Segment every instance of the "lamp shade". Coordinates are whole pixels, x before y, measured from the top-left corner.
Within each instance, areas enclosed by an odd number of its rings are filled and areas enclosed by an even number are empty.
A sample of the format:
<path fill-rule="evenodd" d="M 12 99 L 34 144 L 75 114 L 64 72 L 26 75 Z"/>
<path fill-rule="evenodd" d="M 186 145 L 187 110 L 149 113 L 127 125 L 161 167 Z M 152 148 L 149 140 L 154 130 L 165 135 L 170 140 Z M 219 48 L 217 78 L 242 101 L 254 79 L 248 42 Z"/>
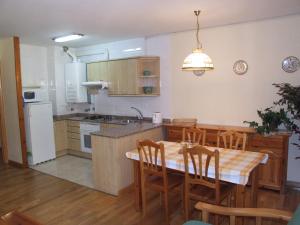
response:
<path fill-rule="evenodd" d="M 182 66 L 182 70 L 185 71 L 204 71 L 211 70 L 215 67 L 214 66 L 210 57 L 204 53 L 203 53 L 201 49 L 195 49 L 194 51 L 185 58 Z"/>

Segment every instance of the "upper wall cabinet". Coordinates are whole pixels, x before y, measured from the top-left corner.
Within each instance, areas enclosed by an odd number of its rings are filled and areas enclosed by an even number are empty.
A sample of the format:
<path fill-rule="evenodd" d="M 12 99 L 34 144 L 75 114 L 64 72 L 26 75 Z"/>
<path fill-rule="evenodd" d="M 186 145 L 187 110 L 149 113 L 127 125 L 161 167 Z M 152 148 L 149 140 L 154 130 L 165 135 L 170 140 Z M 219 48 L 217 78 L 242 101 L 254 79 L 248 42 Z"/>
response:
<path fill-rule="evenodd" d="M 88 81 L 100 81 L 98 80 L 108 81 L 108 61 L 105 61 L 101 62 L 91 63 L 87 64 L 87 77 Z"/>
<path fill-rule="evenodd" d="M 89 81 L 101 80 L 109 81 L 109 85 L 108 92 L 109 96 L 160 96 L 160 57 L 138 57 L 136 58 L 130 58 L 126 59 L 114 60 L 103 62 L 99 62 L 87 64 L 87 76 Z"/>

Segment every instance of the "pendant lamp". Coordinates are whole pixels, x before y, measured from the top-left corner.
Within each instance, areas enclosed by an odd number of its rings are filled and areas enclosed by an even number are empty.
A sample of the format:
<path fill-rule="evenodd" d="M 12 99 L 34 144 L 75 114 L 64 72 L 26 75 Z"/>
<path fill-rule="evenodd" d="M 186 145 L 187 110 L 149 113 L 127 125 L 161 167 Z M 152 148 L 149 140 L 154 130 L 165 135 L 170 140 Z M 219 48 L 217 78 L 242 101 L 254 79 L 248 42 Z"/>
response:
<path fill-rule="evenodd" d="M 185 71 L 191 71 L 197 76 L 201 75 L 206 71 L 214 69 L 214 66 L 210 57 L 202 51 L 202 45 L 199 40 L 199 18 L 200 10 L 196 10 L 198 11 L 194 11 L 194 13 L 197 18 L 197 29 L 196 33 L 197 47 L 194 51 L 185 58 L 182 66 L 182 70 Z"/>

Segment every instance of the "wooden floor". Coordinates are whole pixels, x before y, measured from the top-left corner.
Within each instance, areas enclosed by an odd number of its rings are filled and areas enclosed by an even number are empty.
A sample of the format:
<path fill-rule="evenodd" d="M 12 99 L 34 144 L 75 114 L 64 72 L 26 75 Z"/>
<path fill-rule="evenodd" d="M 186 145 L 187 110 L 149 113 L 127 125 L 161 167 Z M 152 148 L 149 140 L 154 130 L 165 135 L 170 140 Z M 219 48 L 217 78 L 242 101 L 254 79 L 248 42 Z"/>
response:
<path fill-rule="evenodd" d="M 29 169 L 20 169 L 0 164 L 0 216 L 12 210 L 18 210 L 28 215 L 33 217 L 44 224 L 55 225 L 61 224 L 64 225 L 92 225 L 96 224 L 109 225 L 133 225 L 137 224 L 152 225 L 164 224 L 164 219 L 163 208 L 160 207 L 160 202 L 158 197 L 150 194 L 148 216 L 143 220 L 140 213 L 135 211 L 133 204 L 133 192 L 125 193 L 119 197 L 114 197 L 70 182 Z M 275 192 L 269 191 L 259 191 L 259 206 L 266 207 L 294 210 L 300 202 L 300 192 L 289 190 L 286 195 L 281 196 Z M 179 197 L 173 196 L 176 200 L 172 202 L 173 210 L 172 208 L 171 225 L 179 225 L 183 224 L 183 216 Z"/>

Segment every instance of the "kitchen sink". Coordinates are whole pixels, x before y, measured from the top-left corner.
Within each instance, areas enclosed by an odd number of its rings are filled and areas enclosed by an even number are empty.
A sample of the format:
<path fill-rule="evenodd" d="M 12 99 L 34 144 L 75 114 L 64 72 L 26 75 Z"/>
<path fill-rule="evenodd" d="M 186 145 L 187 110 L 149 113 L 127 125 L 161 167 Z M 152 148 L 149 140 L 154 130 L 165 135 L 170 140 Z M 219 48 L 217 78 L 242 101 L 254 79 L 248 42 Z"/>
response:
<path fill-rule="evenodd" d="M 84 120 L 88 121 L 97 122 L 107 123 L 121 125 L 126 125 L 132 123 L 137 123 L 138 121 L 139 120 L 129 119 L 123 119 L 113 118 L 113 116 L 107 115 L 92 115 L 84 117 Z"/>

